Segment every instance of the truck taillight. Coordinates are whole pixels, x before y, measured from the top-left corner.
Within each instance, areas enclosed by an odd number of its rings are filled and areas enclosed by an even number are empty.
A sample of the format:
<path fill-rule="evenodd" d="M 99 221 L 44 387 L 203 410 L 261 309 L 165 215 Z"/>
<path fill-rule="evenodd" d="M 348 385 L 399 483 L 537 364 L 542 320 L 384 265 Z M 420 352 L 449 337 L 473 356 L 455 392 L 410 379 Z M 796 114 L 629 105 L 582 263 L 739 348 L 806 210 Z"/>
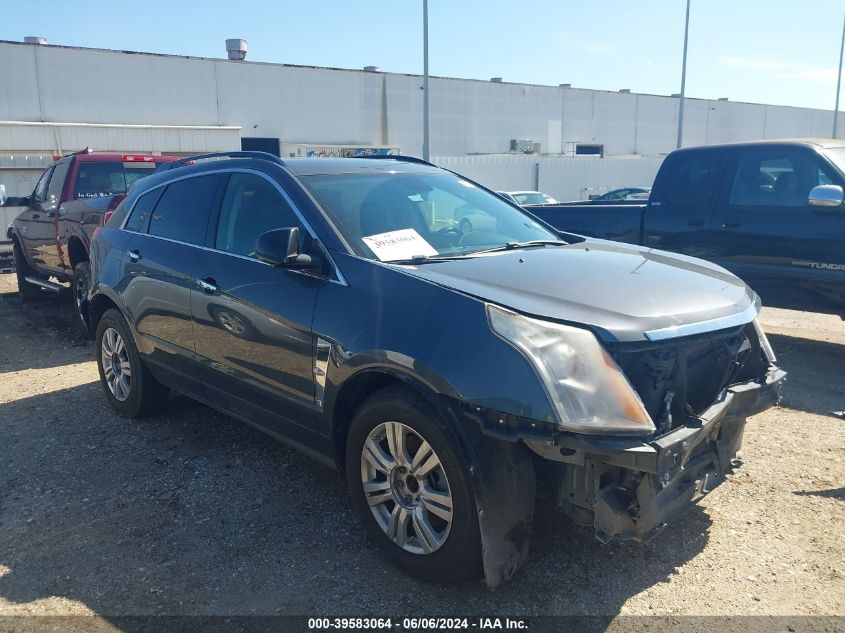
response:
<path fill-rule="evenodd" d="M 122 201 L 126 198 L 126 194 L 118 194 L 113 196 L 108 205 L 103 217 L 103 225 L 106 225 L 113 215 L 116 209 Z"/>
<path fill-rule="evenodd" d="M 155 161 L 155 156 L 135 155 L 122 155 L 122 162 L 143 162 L 150 163 Z"/>

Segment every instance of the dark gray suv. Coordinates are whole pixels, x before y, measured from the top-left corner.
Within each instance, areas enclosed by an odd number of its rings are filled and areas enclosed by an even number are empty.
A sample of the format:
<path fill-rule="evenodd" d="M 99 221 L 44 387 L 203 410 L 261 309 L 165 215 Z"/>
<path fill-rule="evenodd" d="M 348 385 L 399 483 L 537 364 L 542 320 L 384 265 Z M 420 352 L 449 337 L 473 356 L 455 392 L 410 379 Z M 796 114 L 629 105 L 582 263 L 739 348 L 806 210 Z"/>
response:
<path fill-rule="evenodd" d="M 784 376 L 756 319 L 760 301 L 744 283 L 718 266 L 689 257 L 559 233 L 470 179 L 410 157 L 282 160 L 268 155 L 245 153 L 199 156 L 168 164 L 136 184 L 91 245 L 92 282 L 87 307 L 96 335 L 97 359 L 106 399 L 123 416 L 141 416 L 165 404 L 169 390 L 178 391 L 240 419 L 345 472 L 353 501 L 373 539 L 389 557 L 417 576 L 448 582 L 483 575 L 491 587 L 510 577 L 527 558 L 537 487 L 579 524 L 592 526 L 599 540 L 647 538 L 721 482 L 735 463 L 747 417 L 777 403 Z M 484 219 L 463 230 L 455 217 Z"/>

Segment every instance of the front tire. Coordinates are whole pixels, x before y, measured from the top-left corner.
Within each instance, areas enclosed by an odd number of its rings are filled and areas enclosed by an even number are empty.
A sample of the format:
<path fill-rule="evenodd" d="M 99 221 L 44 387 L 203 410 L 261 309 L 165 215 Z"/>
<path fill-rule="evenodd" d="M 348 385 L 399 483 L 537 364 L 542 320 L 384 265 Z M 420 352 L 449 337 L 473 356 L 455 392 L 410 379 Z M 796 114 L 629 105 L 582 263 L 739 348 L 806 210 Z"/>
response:
<path fill-rule="evenodd" d="M 420 395 L 405 387 L 391 387 L 374 394 L 360 408 L 351 423 L 347 439 L 346 474 L 353 501 L 370 537 L 387 557 L 412 576 L 442 583 L 479 578 L 482 572 L 481 545 L 477 511 L 469 475 L 455 442 L 442 427 L 437 413 Z"/>
<path fill-rule="evenodd" d="M 27 281 L 26 277 L 34 274 L 27 261 L 17 240 L 13 241 L 13 255 L 18 286 L 20 296 L 23 301 L 31 301 L 39 297 L 41 291 L 38 286 Z"/>
<path fill-rule="evenodd" d="M 75 310 L 83 332 L 88 338 L 91 338 L 90 317 L 89 313 L 88 292 L 90 289 L 90 267 L 89 262 L 85 261 L 77 264 L 73 270 L 73 276 L 71 286 Z"/>
<path fill-rule="evenodd" d="M 114 410 L 123 417 L 136 418 L 151 414 L 158 410 L 166 400 L 169 390 L 155 379 L 143 363 L 137 349 L 128 324 L 122 314 L 117 309 L 109 309 L 102 316 L 97 327 L 95 348 L 100 381 L 107 399 Z"/>

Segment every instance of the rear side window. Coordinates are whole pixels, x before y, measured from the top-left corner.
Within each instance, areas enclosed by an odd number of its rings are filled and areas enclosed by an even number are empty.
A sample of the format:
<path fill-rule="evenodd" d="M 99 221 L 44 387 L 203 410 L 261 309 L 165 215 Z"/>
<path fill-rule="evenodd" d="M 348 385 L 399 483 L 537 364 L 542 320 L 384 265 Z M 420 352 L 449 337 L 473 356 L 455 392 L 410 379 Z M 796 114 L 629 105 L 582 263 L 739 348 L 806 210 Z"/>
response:
<path fill-rule="evenodd" d="M 137 232 L 142 232 L 145 230 L 149 216 L 162 190 L 156 190 L 139 197 L 124 227 L 125 230 Z"/>
<path fill-rule="evenodd" d="M 200 244 L 204 242 L 206 229 L 218 180 L 217 174 L 190 178 L 175 182 L 167 186 L 156 206 L 150 221 L 149 234 L 192 244 Z"/>
<path fill-rule="evenodd" d="M 717 152 L 695 153 L 684 152 L 667 158 L 662 169 L 663 198 L 665 203 L 679 207 L 693 207 L 706 206 L 712 203 L 718 187 L 723 155 Z"/>
<path fill-rule="evenodd" d="M 217 249 L 241 255 L 249 256 L 253 253 L 257 238 L 261 233 L 278 228 L 297 227 L 302 231 L 302 227 L 294 211 L 274 186 L 264 178 L 251 174 L 233 173 L 230 178 L 223 198 L 215 245 Z"/>

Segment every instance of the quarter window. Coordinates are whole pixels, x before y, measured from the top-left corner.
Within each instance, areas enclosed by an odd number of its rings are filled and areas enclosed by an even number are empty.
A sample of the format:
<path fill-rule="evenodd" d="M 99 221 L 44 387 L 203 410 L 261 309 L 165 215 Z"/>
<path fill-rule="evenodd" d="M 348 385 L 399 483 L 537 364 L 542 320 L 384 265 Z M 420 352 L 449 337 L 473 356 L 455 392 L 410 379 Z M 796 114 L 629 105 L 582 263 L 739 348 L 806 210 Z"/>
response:
<path fill-rule="evenodd" d="M 131 214 L 124 227 L 125 230 L 136 232 L 143 232 L 146 228 L 148 219 L 158 197 L 161 192 L 158 190 L 140 196 L 133 208 Z"/>
<path fill-rule="evenodd" d="M 252 256 L 258 236 L 264 232 L 279 228 L 295 227 L 303 229 L 294 211 L 271 183 L 262 177 L 253 174 L 233 173 L 230 177 L 222 203 L 215 244 L 217 249 L 245 256 Z"/>
<path fill-rule="evenodd" d="M 218 179 L 216 174 L 185 179 L 168 185 L 155 208 L 150 221 L 149 234 L 183 242 L 199 245 L 203 243 Z"/>

